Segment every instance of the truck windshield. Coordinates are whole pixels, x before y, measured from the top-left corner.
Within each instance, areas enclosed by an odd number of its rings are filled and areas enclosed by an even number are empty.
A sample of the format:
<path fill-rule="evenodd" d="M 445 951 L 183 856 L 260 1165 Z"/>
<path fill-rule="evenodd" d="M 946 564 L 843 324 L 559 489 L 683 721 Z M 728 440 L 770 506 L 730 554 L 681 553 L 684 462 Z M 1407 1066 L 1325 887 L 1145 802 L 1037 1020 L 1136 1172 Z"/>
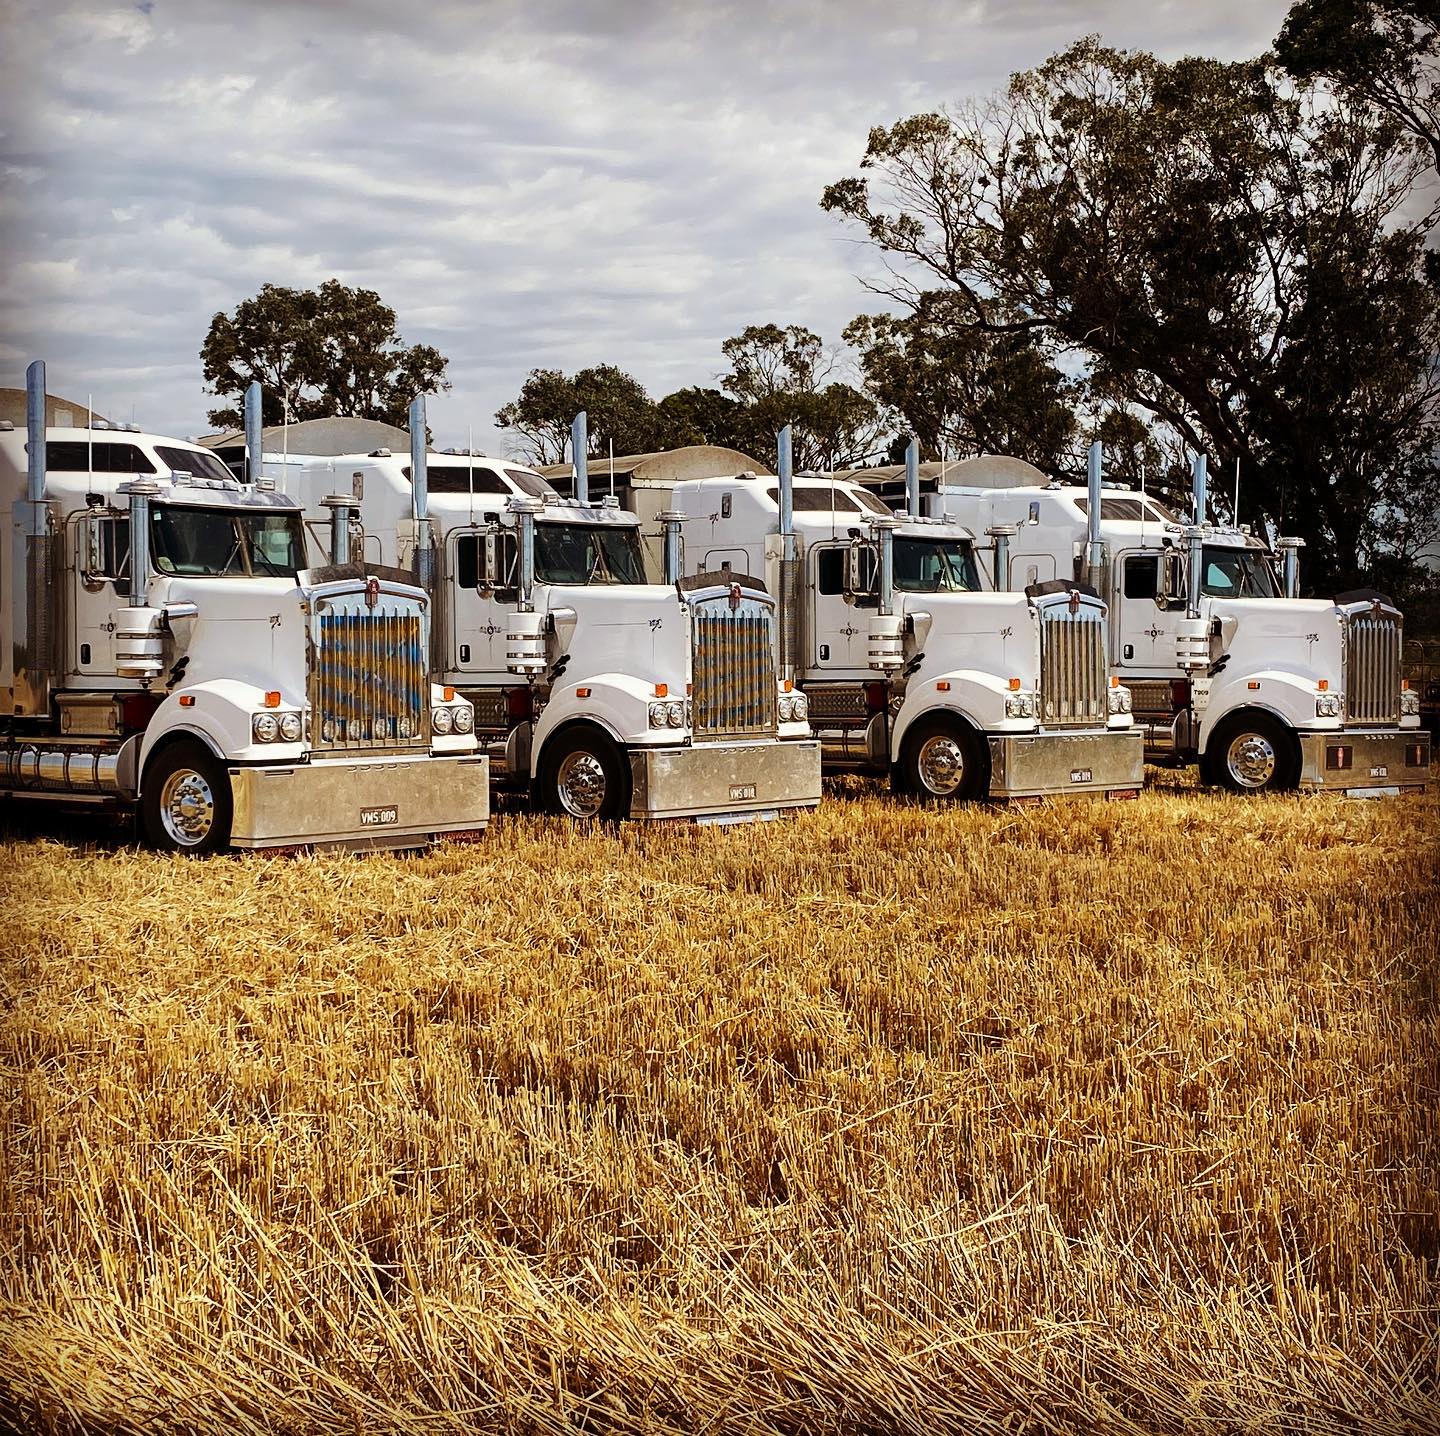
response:
<path fill-rule="evenodd" d="M 152 554 L 154 567 L 161 574 L 192 576 L 227 576 L 294 577 L 305 564 L 303 534 L 298 513 L 232 508 L 214 509 L 156 504 L 152 510 Z"/>
<path fill-rule="evenodd" d="M 562 584 L 643 584 L 645 580 L 643 558 L 638 529 L 626 527 L 544 522 L 536 525 L 535 552 L 536 578 L 543 582 Z"/>
<path fill-rule="evenodd" d="M 976 591 L 980 585 L 971 545 L 963 539 L 925 539 L 897 536 L 894 542 L 894 583 L 897 590 L 916 592 Z"/>
<path fill-rule="evenodd" d="M 1202 548 L 1202 594 L 1207 596 L 1230 597 L 1272 598 L 1280 596 L 1266 554 L 1256 550 L 1221 548 L 1207 545 Z"/>

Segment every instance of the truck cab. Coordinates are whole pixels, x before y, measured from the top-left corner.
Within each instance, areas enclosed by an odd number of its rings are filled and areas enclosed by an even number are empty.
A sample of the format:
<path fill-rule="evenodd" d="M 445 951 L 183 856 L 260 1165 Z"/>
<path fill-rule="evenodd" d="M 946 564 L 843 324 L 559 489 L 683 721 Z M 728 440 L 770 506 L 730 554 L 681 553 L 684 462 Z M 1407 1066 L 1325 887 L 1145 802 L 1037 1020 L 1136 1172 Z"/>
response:
<path fill-rule="evenodd" d="M 954 466 L 927 497 L 930 511 L 984 530 L 1000 525 L 1014 527 L 1007 560 L 1012 583 L 1038 565 L 1087 576 L 1110 599 L 1110 669 L 1130 688 L 1152 761 L 1174 764 L 1198 762 L 1204 780 L 1241 793 L 1300 787 L 1380 795 L 1425 785 L 1430 743 L 1420 724 L 1418 698 L 1401 677 L 1402 616 L 1385 596 L 1370 591 L 1339 595 L 1332 601 L 1296 597 L 1297 540 L 1281 540 L 1274 548 L 1250 531 L 1222 523 L 1182 518 L 1151 496 L 1102 482 L 1094 525 L 1089 487 L 1055 483 L 1034 471 L 1034 482 L 995 487 L 967 481 L 967 462 Z M 1087 551 L 1098 543 L 1099 564 Z"/>
<path fill-rule="evenodd" d="M 1026 799 L 1062 793 L 1133 796 L 1144 781 L 1139 738 L 1132 733 L 1125 689 L 1107 681 L 1104 659 L 1105 604 L 1080 586 L 1036 586 L 1030 594 L 996 593 L 989 585 L 967 527 L 910 513 L 897 515 L 862 485 L 826 476 L 774 476 L 748 474 L 679 482 L 667 500 L 687 521 L 685 568 L 700 575 L 759 574 L 783 597 L 776 658 L 806 698 L 829 767 L 889 773 L 896 787 L 937 801 L 965 798 Z"/>
<path fill-rule="evenodd" d="M 441 623 L 436 655 L 445 680 L 472 701 L 498 784 L 527 793 L 544 810 L 580 818 L 686 819 L 710 823 L 765 818 L 816 805 L 820 797 L 820 756 L 801 707 L 777 682 L 770 648 L 776 601 L 764 590 L 742 580 L 718 587 L 647 582 L 639 520 L 613 503 L 562 499 L 539 474 L 523 465 L 476 455 L 426 454 L 426 518 L 417 524 L 411 461 L 384 452 L 326 458 L 266 454 L 266 472 L 300 503 L 317 534 L 323 528 L 326 497 L 350 494 L 366 557 L 408 568 L 423 541 L 434 548 Z"/>
<path fill-rule="evenodd" d="M 0 505 L 9 520 L 16 560 L 0 590 L 0 679 L 9 697 L 0 737 L 0 791 L 12 798 L 136 810 L 153 845 L 180 852 L 305 845 L 375 848 L 419 845 L 447 832 L 476 832 L 488 823 L 487 761 L 477 747 L 469 702 L 430 683 L 427 659 L 429 600 L 411 585 L 310 563 L 298 505 L 280 493 L 239 484 L 211 453 L 192 444 L 133 428 L 0 430 Z"/>

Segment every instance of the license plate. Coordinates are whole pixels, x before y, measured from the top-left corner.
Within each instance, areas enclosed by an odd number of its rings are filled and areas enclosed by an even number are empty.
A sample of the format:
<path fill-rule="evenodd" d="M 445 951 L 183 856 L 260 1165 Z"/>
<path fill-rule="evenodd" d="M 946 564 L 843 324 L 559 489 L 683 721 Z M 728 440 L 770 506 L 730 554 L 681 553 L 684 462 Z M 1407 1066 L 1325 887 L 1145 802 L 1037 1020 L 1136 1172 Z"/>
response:
<path fill-rule="evenodd" d="M 1388 776 L 1388 766 L 1383 765 L 1379 766 L 1372 766 L 1369 771 L 1370 778 L 1383 778 Z"/>
<path fill-rule="evenodd" d="M 1070 771 L 1070 783 L 1088 783 L 1092 781 L 1092 770 L 1088 769 L 1078 769 Z"/>
<path fill-rule="evenodd" d="M 757 795 L 756 784 L 732 784 L 729 788 L 729 798 L 732 802 L 736 801 L 753 800 Z"/>
<path fill-rule="evenodd" d="M 392 825 L 398 823 L 398 807 L 393 805 L 360 809 L 360 825 L 364 827 Z"/>

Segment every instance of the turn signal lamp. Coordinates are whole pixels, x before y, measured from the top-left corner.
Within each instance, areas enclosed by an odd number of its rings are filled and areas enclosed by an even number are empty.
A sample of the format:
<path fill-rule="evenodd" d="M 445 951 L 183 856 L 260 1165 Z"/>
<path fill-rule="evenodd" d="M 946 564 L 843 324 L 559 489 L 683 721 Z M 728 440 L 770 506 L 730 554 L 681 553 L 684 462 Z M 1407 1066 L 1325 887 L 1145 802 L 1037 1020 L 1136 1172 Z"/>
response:
<path fill-rule="evenodd" d="M 592 690 L 588 687 L 577 687 L 576 692 L 576 697 L 583 699 L 588 699 L 591 695 Z"/>
<path fill-rule="evenodd" d="M 1019 691 L 1022 685 L 1020 677 L 1011 677 L 1008 681 L 1008 686 L 1011 691 Z"/>
<path fill-rule="evenodd" d="M 1259 680 L 1250 680 L 1247 684 L 1247 689 L 1251 691 L 1258 691 L 1261 685 Z"/>
<path fill-rule="evenodd" d="M 276 708 L 280 705 L 281 699 L 281 693 L 278 691 L 267 691 L 264 696 L 264 706 L 267 708 Z"/>
<path fill-rule="evenodd" d="M 193 694 L 183 694 L 178 699 L 179 705 L 183 707 L 193 707 L 195 704 L 195 698 Z"/>
<path fill-rule="evenodd" d="M 782 681 L 782 688 L 784 692 L 788 693 L 792 691 L 794 686 L 792 680 L 787 679 Z"/>
<path fill-rule="evenodd" d="M 1112 674 L 1109 679 L 1109 686 L 1112 688 L 1119 688 L 1120 682 L 1118 675 Z"/>
<path fill-rule="evenodd" d="M 668 683 L 655 683 L 654 693 L 657 698 L 664 698 L 668 696 Z"/>
<path fill-rule="evenodd" d="M 1329 687 L 1328 679 L 1318 679 L 1317 689 L 1322 692 L 1327 691 Z"/>
<path fill-rule="evenodd" d="M 937 691 L 944 692 L 950 691 L 951 685 L 948 680 L 939 680 L 936 685 Z"/>
<path fill-rule="evenodd" d="M 443 698 L 447 703 L 453 701 L 455 697 L 455 690 L 453 686 L 445 686 L 443 690 Z"/>

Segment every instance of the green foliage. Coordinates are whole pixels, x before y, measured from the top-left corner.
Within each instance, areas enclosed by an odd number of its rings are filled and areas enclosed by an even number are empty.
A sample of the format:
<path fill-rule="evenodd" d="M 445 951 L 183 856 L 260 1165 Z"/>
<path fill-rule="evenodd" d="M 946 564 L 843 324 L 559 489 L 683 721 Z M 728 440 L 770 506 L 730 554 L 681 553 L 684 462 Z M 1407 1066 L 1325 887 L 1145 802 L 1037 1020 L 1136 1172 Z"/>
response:
<path fill-rule="evenodd" d="M 670 449 L 694 445 L 714 445 L 744 449 L 751 437 L 746 427 L 743 405 L 716 389 L 692 387 L 678 390 L 660 400 L 657 406 L 656 447 Z"/>
<path fill-rule="evenodd" d="M 1276 56 L 1286 71 L 1300 83 L 1325 78 L 1351 98 L 1392 116 L 1430 150 L 1436 165 L 1440 162 L 1440 10 L 1432 0 L 1300 0 L 1292 6 L 1276 42 Z"/>
<path fill-rule="evenodd" d="M 1424 269 L 1423 238 L 1430 216 L 1413 217 L 1421 168 L 1417 148 L 1396 122 L 1369 109 L 1286 94 L 1265 62 L 1159 61 L 1148 54 L 1110 50 L 1091 37 L 1013 80 L 1002 97 L 946 115 L 923 115 L 872 131 L 860 175 L 828 187 L 821 205 L 855 222 L 889 255 L 900 276 L 889 294 L 915 317 L 943 308 L 948 325 L 988 337 L 1031 336 L 1085 365 L 1091 394 L 1151 419 L 1228 474 L 1238 459 L 1243 475 L 1242 518 L 1269 520 L 1306 539 L 1308 572 L 1318 585 L 1349 586 L 1382 554 L 1409 563 L 1435 516 L 1440 489 L 1440 375 L 1435 370 L 1440 304 Z"/>
<path fill-rule="evenodd" d="M 1033 332 L 991 332 L 955 321 L 955 296 L 937 292 L 922 297 L 911 311 L 901 316 L 873 315 L 858 317 L 844 332 L 845 341 L 858 351 L 867 389 L 880 404 L 896 412 L 919 441 L 923 460 L 996 452 L 1021 458 L 1055 475 L 1074 465 L 1076 387 L 1052 362 Z"/>
<path fill-rule="evenodd" d="M 731 367 L 720 383 L 741 407 L 736 434 L 746 441 L 736 445 L 773 465 L 777 459 L 775 436 L 787 423 L 792 426 L 792 452 L 795 469 L 824 471 L 855 466 L 883 452 L 887 415 L 870 396 L 834 377 L 838 362 L 826 350 L 820 336 L 800 325 L 782 327 L 772 323 L 750 326 L 720 346 Z"/>
<path fill-rule="evenodd" d="M 604 364 L 580 370 L 571 378 L 556 370 L 538 369 L 531 372 L 516 399 L 495 413 L 496 423 L 515 432 L 522 439 L 527 457 L 536 464 L 562 463 L 570 457 L 571 423 L 578 412 L 586 411 L 590 457 L 602 456 L 612 449 L 616 455 L 650 451 L 659 428 L 656 407 L 639 381 L 615 366 Z"/>
<path fill-rule="evenodd" d="M 215 313 L 200 351 L 205 381 L 213 394 L 237 401 L 209 411 L 209 422 L 220 427 L 238 427 L 242 422 L 241 400 L 248 385 L 257 378 L 264 388 L 262 416 L 266 425 L 292 421 L 338 416 L 375 419 L 405 427 L 409 404 L 418 393 L 438 393 L 451 387 L 444 376 L 449 361 L 430 345 L 403 346 L 396 328 L 396 314 L 374 291 L 348 287 L 332 278 L 313 290 L 298 290 L 268 284 L 255 296 L 239 303 L 232 314 Z"/>

